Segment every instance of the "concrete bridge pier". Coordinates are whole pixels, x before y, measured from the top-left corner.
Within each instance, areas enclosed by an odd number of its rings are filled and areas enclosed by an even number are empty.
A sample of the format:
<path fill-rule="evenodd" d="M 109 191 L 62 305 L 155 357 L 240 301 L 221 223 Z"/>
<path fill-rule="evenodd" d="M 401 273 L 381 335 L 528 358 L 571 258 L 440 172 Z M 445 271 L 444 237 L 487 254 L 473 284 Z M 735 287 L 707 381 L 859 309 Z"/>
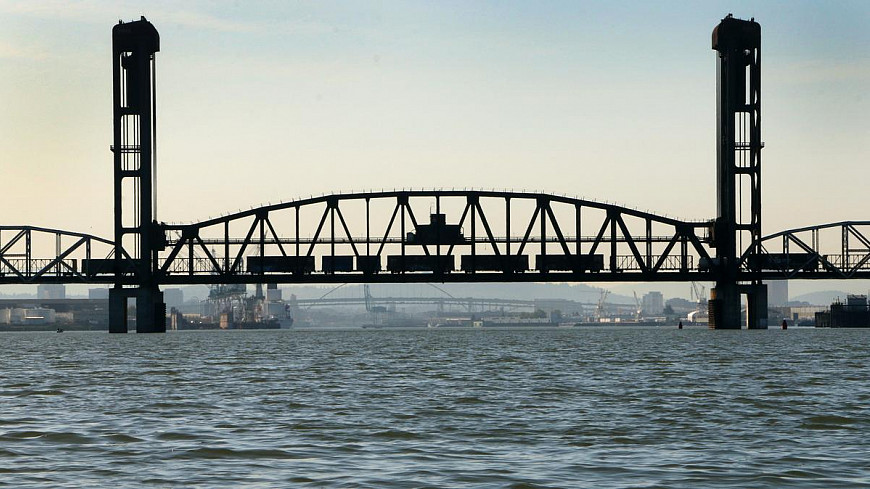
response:
<path fill-rule="evenodd" d="M 761 283 L 744 286 L 747 299 L 747 329 L 768 329 L 768 304 L 767 285 Z"/>
<path fill-rule="evenodd" d="M 166 307 L 162 293 L 157 286 L 146 286 L 135 288 L 128 288 L 116 287 L 109 290 L 109 333 L 128 333 L 128 306 L 130 298 L 134 298 L 136 302 L 136 333 L 166 333 Z"/>
<path fill-rule="evenodd" d="M 717 282 L 715 287 L 710 291 L 710 300 L 708 305 L 709 319 L 709 327 L 712 329 L 741 329 L 740 306 L 740 294 L 736 282 L 729 282 Z"/>
<path fill-rule="evenodd" d="M 130 295 L 128 292 L 131 289 L 125 289 L 117 286 L 109 290 L 109 333 L 128 333 L 128 323 L 127 325 L 128 311 L 127 306 Z"/>
<path fill-rule="evenodd" d="M 733 282 L 717 283 L 717 286 L 711 290 L 711 298 L 708 305 L 709 317 L 709 325 L 711 329 L 741 329 L 742 320 L 741 315 L 741 295 L 746 294 L 746 325 L 748 329 L 768 329 L 768 316 L 767 285 L 761 284 L 739 285 Z"/>

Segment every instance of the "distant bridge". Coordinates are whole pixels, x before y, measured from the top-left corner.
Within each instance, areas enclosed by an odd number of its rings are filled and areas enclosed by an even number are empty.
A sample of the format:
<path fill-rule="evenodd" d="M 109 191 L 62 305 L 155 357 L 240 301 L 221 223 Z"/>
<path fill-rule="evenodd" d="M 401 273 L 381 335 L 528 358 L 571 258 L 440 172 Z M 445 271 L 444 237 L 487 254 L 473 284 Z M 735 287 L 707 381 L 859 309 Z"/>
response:
<path fill-rule="evenodd" d="M 535 310 L 536 300 L 496 299 L 492 298 L 426 297 L 373 297 L 369 299 L 370 306 L 380 306 L 398 304 L 445 306 L 459 307 L 472 311 L 486 309 L 504 309 L 515 310 L 520 309 Z M 300 308 L 346 306 L 366 306 L 366 297 L 350 298 L 338 298 L 328 297 L 316 299 L 297 299 L 296 303 Z M 594 307 L 594 304 L 577 303 L 578 306 Z"/>

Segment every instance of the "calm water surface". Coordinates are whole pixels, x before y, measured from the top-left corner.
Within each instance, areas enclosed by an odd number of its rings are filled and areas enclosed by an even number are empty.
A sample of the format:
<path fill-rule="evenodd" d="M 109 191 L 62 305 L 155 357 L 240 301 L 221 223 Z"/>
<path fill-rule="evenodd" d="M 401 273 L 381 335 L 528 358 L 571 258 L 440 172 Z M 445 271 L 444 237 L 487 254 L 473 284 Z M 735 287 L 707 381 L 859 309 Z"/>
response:
<path fill-rule="evenodd" d="M 628 487 L 647 488 L 870 487 L 870 353 L 870 330 L 723 331 L 660 329 L 577 329 L 551 330 L 414 330 L 181 332 L 162 335 L 109 335 L 105 333 L 10 333 L 0 335 L 0 486 L 7 487 L 444 487 Z"/>

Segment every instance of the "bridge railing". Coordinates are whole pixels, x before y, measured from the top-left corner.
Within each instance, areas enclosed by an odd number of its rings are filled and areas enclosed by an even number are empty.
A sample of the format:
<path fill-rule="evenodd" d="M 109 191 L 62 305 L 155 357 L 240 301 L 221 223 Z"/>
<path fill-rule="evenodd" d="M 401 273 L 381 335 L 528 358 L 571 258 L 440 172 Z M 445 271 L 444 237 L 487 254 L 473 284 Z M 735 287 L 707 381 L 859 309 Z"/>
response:
<path fill-rule="evenodd" d="M 834 255 L 824 255 L 824 260 L 826 261 L 836 269 L 841 270 L 870 270 L 870 254 L 864 253 L 859 254 L 850 254 L 846 256 Z"/>
<path fill-rule="evenodd" d="M 79 270 L 77 259 L 65 259 L 59 260 L 42 258 L 32 259 L 7 257 L 0 264 L 0 276 L 15 275 L 20 274 L 25 277 L 30 277 L 41 271 L 46 274 L 57 276 L 74 276 L 78 274 Z"/>
<path fill-rule="evenodd" d="M 680 256 L 654 255 L 653 258 L 657 263 L 660 259 L 662 263 L 660 270 L 665 271 L 678 271 L 687 272 L 695 269 L 695 257 L 692 255 Z M 642 263 L 633 255 L 617 255 L 617 266 L 619 270 L 626 271 L 639 271 L 643 270 Z"/>

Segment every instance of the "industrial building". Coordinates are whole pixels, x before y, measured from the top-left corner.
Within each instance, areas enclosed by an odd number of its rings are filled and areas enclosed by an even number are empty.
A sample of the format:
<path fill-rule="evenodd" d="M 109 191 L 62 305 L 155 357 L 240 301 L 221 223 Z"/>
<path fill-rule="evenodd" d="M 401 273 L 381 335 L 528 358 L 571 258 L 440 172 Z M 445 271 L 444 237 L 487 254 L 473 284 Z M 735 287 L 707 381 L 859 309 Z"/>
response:
<path fill-rule="evenodd" d="M 88 300 L 108 300 L 109 294 L 109 288 L 91 288 L 88 292 Z"/>
<path fill-rule="evenodd" d="M 54 309 L 39 307 L 23 308 L 17 307 L 15 308 L 8 308 L 0 309 L 0 325 L 33 325 L 54 324 L 57 320 L 56 312 Z"/>
<path fill-rule="evenodd" d="M 0 329 L 16 330 L 39 329 L 43 326 L 58 324 L 63 324 L 74 329 L 91 330 L 108 329 L 108 300 L 70 299 L 35 299 L 0 299 Z"/>
<path fill-rule="evenodd" d="M 766 281 L 765 284 L 768 288 L 768 307 L 783 307 L 787 305 L 789 300 L 788 284 L 788 280 L 776 280 L 774 281 Z"/>
<path fill-rule="evenodd" d="M 182 289 L 178 288 L 168 288 L 163 291 L 164 295 L 164 301 L 169 309 L 173 307 L 177 308 L 183 305 L 184 301 L 184 294 Z"/>
<path fill-rule="evenodd" d="M 829 311 L 823 312 L 817 312 L 815 315 L 815 327 L 845 328 L 865 328 L 870 327 L 870 310 L 866 295 L 848 295 L 845 304 L 838 300 L 832 304 Z"/>
<path fill-rule="evenodd" d="M 37 298 L 43 300 L 66 299 L 66 288 L 64 284 L 41 284 L 37 286 Z"/>
<path fill-rule="evenodd" d="M 658 291 L 650 291 L 642 297 L 642 312 L 644 316 L 658 316 L 662 314 L 664 309 L 664 303 L 663 294 Z"/>

